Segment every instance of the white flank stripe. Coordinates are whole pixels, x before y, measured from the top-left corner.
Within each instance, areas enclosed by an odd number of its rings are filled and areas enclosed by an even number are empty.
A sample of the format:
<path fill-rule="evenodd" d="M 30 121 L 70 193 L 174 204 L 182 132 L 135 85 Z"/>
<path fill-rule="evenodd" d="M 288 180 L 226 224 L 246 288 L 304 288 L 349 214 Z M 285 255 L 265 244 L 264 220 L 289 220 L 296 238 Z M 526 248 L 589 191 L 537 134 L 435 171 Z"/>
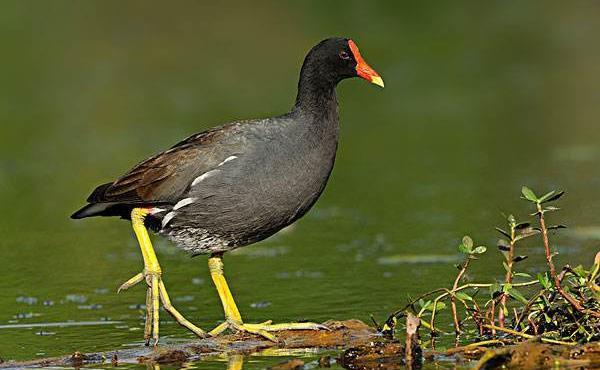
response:
<path fill-rule="evenodd" d="M 174 205 L 173 210 L 177 210 L 194 202 L 198 199 L 196 198 L 187 198 L 183 199 Z"/>
<path fill-rule="evenodd" d="M 225 159 L 225 160 L 218 164 L 218 166 L 221 166 L 228 162 L 237 158 L 237 156 L 230 156 Z"/>
<path fill-rule="evenodd" d="M 165 216 L 162 220 L 162 227 L 164 228 L 173 218 L 176 214 L 175 212 L 170 212 L 165 215 Z"/>
<path fill-rule="evenodd" d="M 155 207 L 153 208 L 152 208 L 150 212 L 152 215 L 166 211 L 167 209 Z"/>
<path fill-rule="evenodd" d="M 217 173 L 221 171 L 217 170 L 211 170 L 194 179 L 194 180 L 191 185 L 191 186 L 195 186 L 196 185 L 202 181 L 217 174 Z"/>

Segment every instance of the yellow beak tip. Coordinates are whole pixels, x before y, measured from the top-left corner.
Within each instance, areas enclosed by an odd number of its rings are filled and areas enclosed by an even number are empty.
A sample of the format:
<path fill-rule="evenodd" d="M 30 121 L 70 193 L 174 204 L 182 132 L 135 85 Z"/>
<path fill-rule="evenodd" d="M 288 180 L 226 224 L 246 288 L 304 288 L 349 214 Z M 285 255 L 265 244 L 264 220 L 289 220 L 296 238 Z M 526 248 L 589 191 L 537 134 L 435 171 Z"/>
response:
<path fill-rule="evenodd" d="M 374 77 L 371 79 L 371 83 L 375 84 L 383 88 L 384 88 L 384 83 L 381 77 L 377 76 L 378 77 Z"/>

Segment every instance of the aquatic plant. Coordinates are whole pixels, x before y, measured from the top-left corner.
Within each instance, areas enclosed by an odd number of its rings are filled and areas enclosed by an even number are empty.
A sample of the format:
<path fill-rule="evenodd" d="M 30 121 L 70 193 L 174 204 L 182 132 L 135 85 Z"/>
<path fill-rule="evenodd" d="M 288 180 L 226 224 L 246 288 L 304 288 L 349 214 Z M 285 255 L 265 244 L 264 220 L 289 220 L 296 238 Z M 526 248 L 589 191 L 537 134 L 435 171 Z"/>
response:
<path fill-rule="evenodd" d="M 392 335 L 402 326 L 400 318 L 412 314 L 419 318 L 422 326 L 428 329 L 433 339 L 442 334 L 449 334 L 439 329 L 437 323 L 441 312 L 449 310 L 457 340 L 462 334 L 464 339 L 489 343 L 508 343 L 524 339 L 539 338 L 544 342 L 568 345 L 600 340 L 600 252 L 596 256 L 593 265 L 588 269 L 582 266 L 573 267 L 566 265 L 558 271 L 553 258 L 559 253 L 551 247 L 549 231 L 566 228 L 562 224 L 548 225 L 548 214 L 560 210 L 556 206 L 549 204 L 557 201 L 564 195 L 564 191 L 551 191 L 539 197 L 532 189 L 523 186 L 521 196 L 533 206 L 532 220 L 519 221 L 512 215 L 505 216 L 506 228 L 494 228 L 503 236 L 496 244 L 503 257 L 502 264 L 505 271 L 503 280 L 490 283 L 465 282 L 466 273 L 480 255 L 487 252 L 486 246 L 475 246 L 470 236 L 464 236 L 457 248 L 464 257 L 463 262 L 456 265 L 458 272 L 449 288 L 443 287 L 425 293 L 409 301 L 405 306 L 389 315 L 384 325 L 377 327 L 383 334 Z M 546 270 L 534 277 L 517 269 L 528 256 L 517 253 L 519 242 L 530 237 L 540 237 L 546 259 Z M 489 290 L 489 296 L 482 297 L 481 291 Z M 515 278 L 526 278 L 526 281 L 515 282 Z"/>

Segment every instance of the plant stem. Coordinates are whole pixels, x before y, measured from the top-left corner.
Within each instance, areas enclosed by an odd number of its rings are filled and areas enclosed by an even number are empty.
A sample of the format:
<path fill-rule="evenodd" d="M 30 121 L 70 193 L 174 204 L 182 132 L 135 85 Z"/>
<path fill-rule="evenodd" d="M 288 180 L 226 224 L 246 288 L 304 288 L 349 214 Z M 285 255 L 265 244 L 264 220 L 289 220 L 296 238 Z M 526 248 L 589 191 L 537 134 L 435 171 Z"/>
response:
<path fill-rule="evenodd" d="M 460 335 L 460 328 L 457 314 L 456 299 L 455 295 L 452 293 L 451 300 L 451 305 L 453 317 L 453 321 L 456 335 Z M 454 293 L 458 287 L 458 285 L 465 273 L 471 260 L 471 256 L 468 256 L 465 261 L 455 280 L 453 285 L 452 292 Z M 435 312 L 435 306 L 434 309 Z"/>
<path fill-rule="evenodd" d="M 421 296 L 422 297 L 432 294 L 439 291 L 446 291 L 434 299 L 433 309 L 429 326 L 432 332 L 441 331 L 435 328 L 435 317 L 437 309 L 437 303 L 444 298 L 457 292 L 470 288 L 488 288 L 494 285 L 489 283 L 468 283 L 449 291 L 446 289 L 442 288 L 429 292 L 425 295 Z M 522 287 L 534 285 L 539 283 L 538 279 L 526 282 L 514 284 L 513 283 L 513 287 Z M 409 305 L 405 306 L 408 307 Z"/>
<path fill-rule="evenodd" d="M 511 224 L 511 239 L 509 244 L 509 248 L 508 255 L 506 261 L 508 267 L 506 272 L 505 279 L 505 284 L 510 284 L 512 281 L 512 270 L 514 254 L 515 242 L 515 229 Z M 498 312 L 498 321 L 500 327 L 505 327 L 505 314 L 506 308 L 507 294 L 502 292 L 502 295 Z"/>
<path fill-rule="evenodd" d="M 486 346 L 491 345 L 506 345 L 505 341 L 500 340 L 496 339 L 491 339 L 493 340 L 485 340 L 477 342 L 470 343 L 466 345 L 458 347 L 450 348 L 444 353 L 447 356 L 463 352 L 474 347 Z"/>
<path fill-rule="evenodd" d="M 531 298 L 527 302 L 518 318 L 517 318 L 515 323 L 514 328 L 517 329 L 531 308 L 532 306 L 540 296 L 546 292 L 546 288 L 537 293 Z"/>
<path fill-rule="evenodd" d="M 522 333 L 511 329 L 498 327 L 499 326 L 489 325 L 485 324 L 484 327 L 494 330 L 494 329 L 500 331 L 513 335 L 521 337 L 528 339 L 532 339 L 536 337 L 529 334 Z M 539 337 L 542 342 L 565 345 L 573 346 L 578 344 L 575 342 L 568 342 L 557 340 L 549 339 L 551 338 Z"/>
<path fill-rule="evenodd" d="M 577 300 L 570 294 L 563 290 L 560 280 L 556 273 L 556 269 L 552 260 L 552 255 L 550 251 L 549 241 L 547 228 L 545 223 L 544 212 L 540 203 L 537 203 L 537 213 L 539 217 L 540 227 L 542 232 L 543 242 L 544 245 L 547 263 L 549 267 L 551 277 L 557 290 L 576 310 L 581 312 L 585 311 L 585 310 L 581 303 Z"/>

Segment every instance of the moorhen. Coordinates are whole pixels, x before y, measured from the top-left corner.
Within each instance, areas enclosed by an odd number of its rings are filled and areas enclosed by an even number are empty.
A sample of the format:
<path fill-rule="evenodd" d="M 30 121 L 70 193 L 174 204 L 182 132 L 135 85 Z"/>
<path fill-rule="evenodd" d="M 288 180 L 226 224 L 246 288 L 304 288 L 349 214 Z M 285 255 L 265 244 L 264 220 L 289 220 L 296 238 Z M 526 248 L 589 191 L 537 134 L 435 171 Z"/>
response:
<path fill-rule="evenodd" d="M 152 336 L 156 346 L 159 332 L 159 302 L 182 325 L 200 336 L 207 336 L 205 332 L 187 320 L 172 306 L 161 276 L 161 269 L 152 246 L 147 229 L 165 236 L 192 255 L 209 254 L 208 265 L 225 313 L 225 321 L 207 334 L 216 335 L 228 329 L 253 333 L 275 341 L 274 331 L 296 329 L 322 329 L 321 325 L 313 323 L 249 324 L 243 322 L 224 276 L 222 257 L 225 252 L 263 240 L 302 217 L 314 204 L 324 189 L 334 164 L 338 140 L 339 124 L 335 89 L 340 80 L 359 76 L 383 88 L 383 80 L 362 58 L 355 43 L 348 38 L 330 38 L 320 42 L 308 52 L 301 69 L 296 102 L 290 112 L 277 117 L 233 122 L 193 135 L 167 150 L 140 163 L 118 180 L 98 186 L 88 198 L 86 205 L 71 216 L 75 219 L 96 216 L 118 216 L 131 221 L 144 261 L 144 270 L 121 285 L 119 292 L 145 280 L 147 284 L 145 338 L 147 346 Z"/>

